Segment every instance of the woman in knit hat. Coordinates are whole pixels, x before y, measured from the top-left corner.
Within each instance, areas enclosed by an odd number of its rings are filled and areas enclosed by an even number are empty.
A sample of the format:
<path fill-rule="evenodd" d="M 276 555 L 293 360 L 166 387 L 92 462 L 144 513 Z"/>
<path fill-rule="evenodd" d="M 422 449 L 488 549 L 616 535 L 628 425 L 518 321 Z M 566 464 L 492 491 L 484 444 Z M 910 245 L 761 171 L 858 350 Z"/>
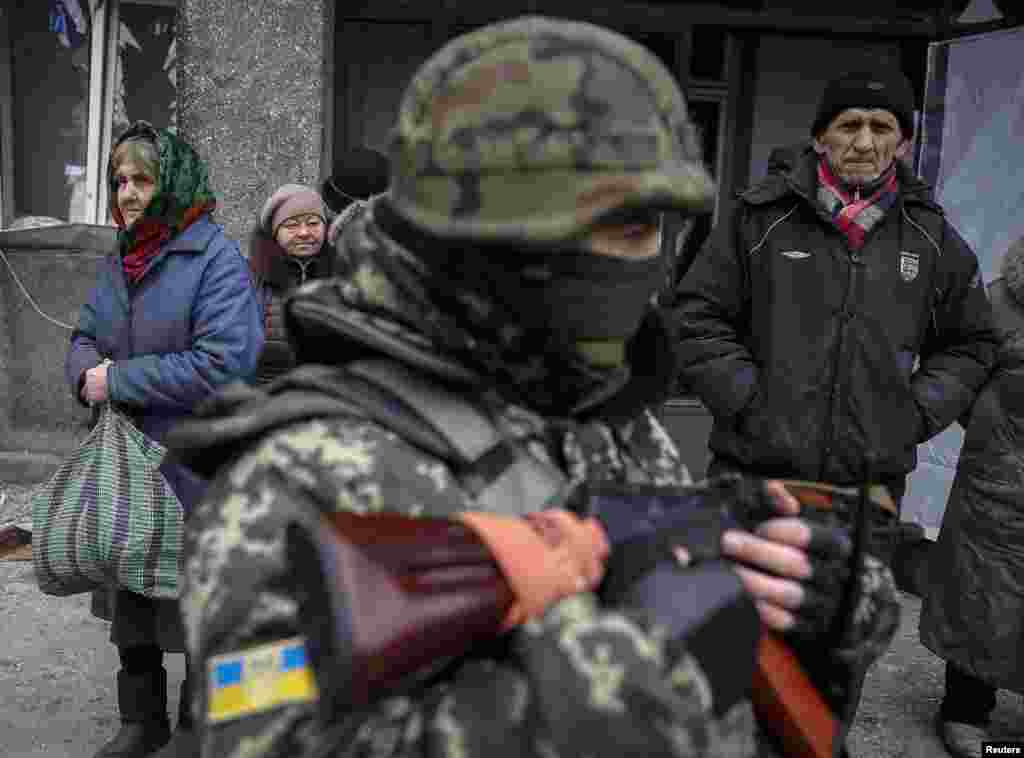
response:
<path fill-rule="evenodd" d="M 264 204 L 251 242 L 250 261 L 262 306 L 265 341 L 255 375 L 255 384 L 264 384 L 295 367 L 296 359 L 285 332 L 283 306 L 285 297 L 293 288 L 313 279 L 336 276 L 344 273 L 345 267 L 327 240 L 327 210 L 321 195 L 309 186 L 287 183 L 275 191 Z"/>

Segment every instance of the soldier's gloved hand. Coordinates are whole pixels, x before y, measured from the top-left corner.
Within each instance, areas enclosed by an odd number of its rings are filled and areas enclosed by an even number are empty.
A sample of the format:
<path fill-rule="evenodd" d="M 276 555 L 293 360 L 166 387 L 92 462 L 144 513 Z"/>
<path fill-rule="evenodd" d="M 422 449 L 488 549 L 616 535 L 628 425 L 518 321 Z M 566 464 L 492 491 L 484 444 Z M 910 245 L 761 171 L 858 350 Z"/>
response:
<path fill-rule="evenodd" d="M 834 523 L 814 518 L 812 512 L 797 518 L 801 511 L 799 503 L 779 482 L 767 482 L 765 487 L 780 516 L 763 521 L 753 531 L 727 530 L 722 537 L 722 553 L 737 562 L 736 570 L 748 592 L 753 596 L 762 620 L 769 628 L 797 638 L 815 638 L 831 629 L 849 577 L 852 542 L 846 530 Z"/>

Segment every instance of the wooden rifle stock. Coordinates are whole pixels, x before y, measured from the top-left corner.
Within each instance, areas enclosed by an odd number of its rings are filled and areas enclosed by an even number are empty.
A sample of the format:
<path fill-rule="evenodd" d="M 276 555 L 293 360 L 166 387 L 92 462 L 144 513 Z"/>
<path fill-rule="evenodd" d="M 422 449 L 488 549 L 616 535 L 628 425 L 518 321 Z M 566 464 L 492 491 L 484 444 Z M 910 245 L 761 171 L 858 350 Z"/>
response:
<path fill-rule="evenodd" d="M 751 697 L 759 723 L 776 738 L 787 758 L 834 758 L 836 751 L 835 741 L 839 735 L 840 724 L 787 645 L 774 634 L 766 631 L 760 639 Z"/>
<path fill-rule="evenodd" d="M 314 565 L 324 581 L 335 619 L 334 637 L 340 637 L 349 660 L 345 675 L 332 687 L 321 686 L 321 696 L 327 698 L 331 709 L 362 705 L 382 695 L 441 658 L 450 660 L 497 636 L 514 599 L 510 587 L 486 548 L 471 530 L 449 519 L 408 517 L 395 514 L 362 515 L 335 513 L 324 516 L 318 544 L 289 531 L 291 557 L 306 566 Z M 841 725 L 787 645 L 767 630 L 760 638 L 751 697 L 760 724 L 777 739 L 787 758 L 834 758 L 838 755 Z M 788 481 L 785 486 L 805 507 L 832 510 L 837 493 L 848 497 L 852 491 L 811 482 Z M 872 494 L 872 502 L 895 515 L 895 507 L 885 491 Z"/>
<path fill-rule="evenodd" d="M 314 665 L 323 661 L 332 673 L 321 685 L 321 706 L 328 712 L 365 705 L 405 682 L 497 636 L 515 597 L 488 550 L 471 529 L 449 519 L 409 517 L 390 513 L 361 515 L 340 511 L 323 516 L 316 539 L 302 527 L 292 526 L 287 535 L 289 558 L 303 586 L 319 588 L 307 608 L 300 608 L 300 619 L 308 640 L 316 639 L 313 650 Z M 323 602 L 330 607 L 332 624 L 324 625 Z"/>

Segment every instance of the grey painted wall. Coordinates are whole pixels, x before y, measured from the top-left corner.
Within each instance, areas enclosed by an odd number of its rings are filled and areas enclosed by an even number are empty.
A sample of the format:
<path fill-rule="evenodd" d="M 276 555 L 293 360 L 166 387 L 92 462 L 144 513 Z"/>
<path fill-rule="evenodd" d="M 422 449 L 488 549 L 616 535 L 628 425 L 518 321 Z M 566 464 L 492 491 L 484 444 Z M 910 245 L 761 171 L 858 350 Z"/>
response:
<path fill-rule="evenodd" d="M 180 4 L 178 49 L 179 71 L 179 132 L 209 164 L 211 181 L 219 202 L 216 220 L 224 226 L 228 237 L 240 240 L 243 249 L 265 199 L 284 183 L 317 184 L 319 180 L 323 124 L 323 93 L 326 46 L 327 0 L 250 0 L 242 5 L 235 0 L 182 0 Z"/>

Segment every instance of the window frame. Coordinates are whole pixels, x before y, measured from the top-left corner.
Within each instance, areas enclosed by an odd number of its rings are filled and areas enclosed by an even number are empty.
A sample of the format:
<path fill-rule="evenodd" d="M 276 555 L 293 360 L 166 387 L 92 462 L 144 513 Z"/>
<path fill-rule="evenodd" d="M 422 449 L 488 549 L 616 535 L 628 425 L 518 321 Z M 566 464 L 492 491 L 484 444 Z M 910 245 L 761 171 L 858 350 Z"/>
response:
<path fill-rule="evenodd" d="M 118 24 L 111 21 L 118 19 L 119 0 L 100 0 L 98 8 L 96 0 L 91 0 L 91 16 L 92 30 L 91 35 L 90 78 L 86 175 L 86 186 L 87 206 L 86 223 L 101 225 L 106 214 L 100 214 L 100 196 L 102 192 L 102 171 L 104 124 L 104 99 L 111 101 L 109 94 L 113 89 L 106 86 L 112 77 L 107 73 L 109 59 L 108 54 L 112 46 L 116 50 Z"/>
<path fill-rule="evenodd" d="M 13 86 L 12 82 L 10 33 L 0 33 L 0 228 L 5 228 L 13 219 Z M 6 20 L 12 9 L 5 4 L 0 6 L 0 29 L 10 29 Z"/>
<path fill-rule="evenodd" d="M 111 140 L 116 67 L 120 30 L 120 10 L 122 4 L 152 6 L 179 9 L 178 0 L 88 0 L 90 8 L 90 32 L 88 130 L 86 154 L 86 211 L 84 224 L 109 225 L 109 188 L 104 178 L 107 147 Z M 10 39 L 8 34 L 0 34 L 0 229 L 8 227 L 14 220 L 13 100 Z M 0 5 L 0 22 L 10 11 L 9 5 Z"/>

